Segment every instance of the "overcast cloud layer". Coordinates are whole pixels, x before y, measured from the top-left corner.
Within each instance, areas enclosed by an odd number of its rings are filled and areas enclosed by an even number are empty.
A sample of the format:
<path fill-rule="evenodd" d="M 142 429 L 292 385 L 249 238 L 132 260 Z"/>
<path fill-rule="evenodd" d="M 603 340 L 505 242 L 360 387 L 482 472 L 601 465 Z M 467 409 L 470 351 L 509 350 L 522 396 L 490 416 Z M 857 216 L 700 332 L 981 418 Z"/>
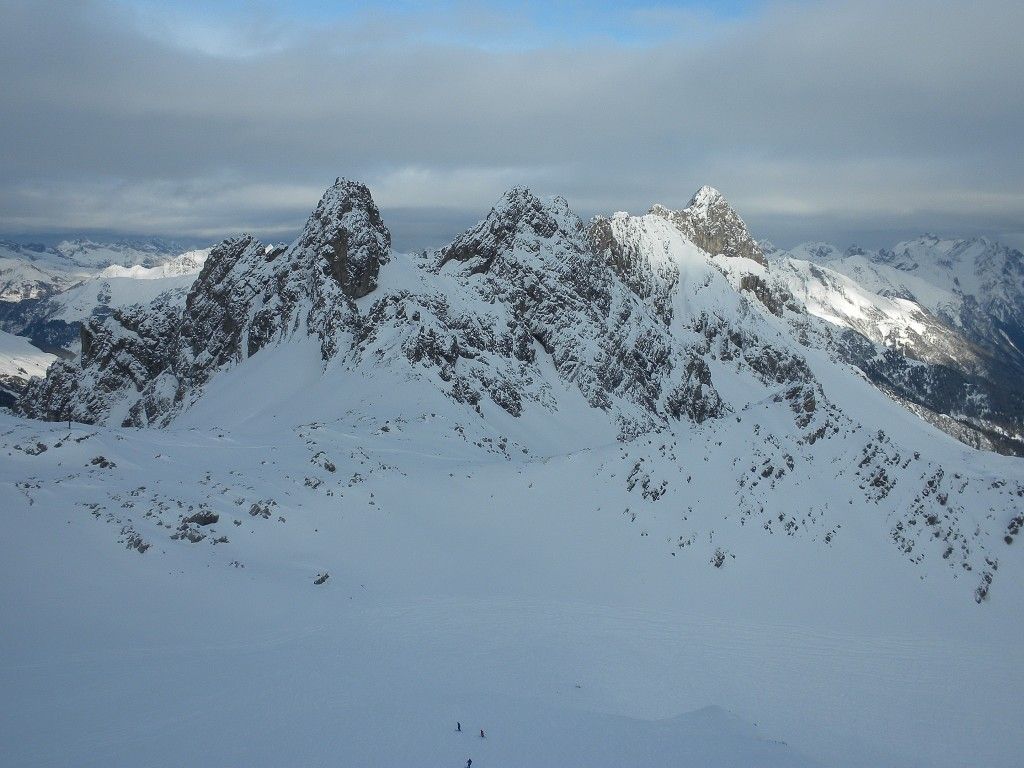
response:
<path fill-rule="evenodd" d="M 482 216 L 506 187 L 525 182 L 540 194 L 563 194 L 582 215 L 618 210 L 643 211 L 656 201 L 678 208 L 705 182 L 722 189 L 758 235 L 786 245 L 810 238 L 879 246 L 921 231 L 990 236 L 1024 246 L 1024 45 L 1024 3 L 1014 0 L 967 3 L 911 0 L 765 4 L 748 14 L 722 19 L 690 9 L 634 8 L 620 15 L 625 34 L 552 35 L 528 17 L 462 3 L 441 12 L 384 11 L 322 21 L 295 21 L 269 12 L 204 19 L 118 2 L 0 0 L 0 231 L 21 233 L 96 229 L 214 239 L 243 229 L 278 238 L 294 234 L 326 186 L 339 174 L 368 182 L 401 248 L 436 246 Z"/>

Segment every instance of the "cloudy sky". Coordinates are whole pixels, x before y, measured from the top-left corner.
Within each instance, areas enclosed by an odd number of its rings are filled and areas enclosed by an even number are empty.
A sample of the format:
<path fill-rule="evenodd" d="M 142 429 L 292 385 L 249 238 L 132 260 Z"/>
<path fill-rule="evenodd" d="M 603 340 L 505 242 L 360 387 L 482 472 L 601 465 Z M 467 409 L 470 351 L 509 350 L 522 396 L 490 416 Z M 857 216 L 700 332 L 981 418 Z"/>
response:
<path fill-rule="evenodd" d="M 368 182 L 401 248 L 436 246 L 481 217 L 506 187 L 523 182 L 542 194 L 563 194 L 580 213 L 645 210 L 655 201 L 679 208 L 702 183 L 721 188 L 757 235 L 787 246 L 811 238 L 879 246 L 916 233 L 987 234 L 1024 247 L 1024 4 L 1018 0 L 920 0 L 660 2 L 441 2 L 428 9 L 416 2 L 174 0 L 0 0 L 0 232 L 12 234 L 98 231 L 215 239 L 245 229 L 277 240 L 291 236 L 337 174 Z"/>

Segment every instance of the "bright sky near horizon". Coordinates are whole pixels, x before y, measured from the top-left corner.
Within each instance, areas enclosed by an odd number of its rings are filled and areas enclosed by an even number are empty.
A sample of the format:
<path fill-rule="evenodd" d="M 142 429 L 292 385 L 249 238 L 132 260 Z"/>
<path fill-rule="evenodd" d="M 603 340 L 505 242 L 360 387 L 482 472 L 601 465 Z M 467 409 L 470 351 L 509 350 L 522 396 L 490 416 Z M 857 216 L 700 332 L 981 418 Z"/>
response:
<path fill-rule="evenodd" d="M 0 140 L 11 150 L 0 157 L 0 233 L 95 232 L 210 237 L 244 230 L 283 238 L 298 228 L 322 191 L 338 174 L 370 183 L 401 248 L 436 245 L 479 218 L 506 187 L 523 182 L 543 194 L 563 194 L 580 213 L 645 210 L 653 201 L 679 207 L 703 183 L 721 188 L 758 235 L 787 245 L 807 238 L 879 246 L 922 231 L 994 237 L 1024 246 L 1024 101 L 1016 96 L 1024 71 L 1019 32 L 1024 26 L 1024 3 L 999 0 L 974 5 L 948 0 L 738 0 L 686 2 L 412 2 L 184 0 L 0 0 L 0 94 L 7 118 L 0 122 Z"/>

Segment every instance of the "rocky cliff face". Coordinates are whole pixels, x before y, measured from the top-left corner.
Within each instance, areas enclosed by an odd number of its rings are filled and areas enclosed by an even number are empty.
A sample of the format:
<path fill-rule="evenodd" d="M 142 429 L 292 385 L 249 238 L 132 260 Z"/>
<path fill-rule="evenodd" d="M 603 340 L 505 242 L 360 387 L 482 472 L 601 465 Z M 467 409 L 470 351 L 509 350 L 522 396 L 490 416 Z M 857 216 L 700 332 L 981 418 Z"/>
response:
<path fill-rule="evenodd" d="M 269 344 L 281 341 L 298 332 L 319 337 L 325 361 L 337 354 L 339 341 L 351 332 L 355 299 L 375 285 L 380 265 L 387 261 L 391 238 L 366 187 L 340 178 L 325 194 L 295 243 L 286 248 L 270 247 L 247 235 L 227 240 L 213 249 L 181 306 L 161 296 L 153 305 L 128 307 L 103 320 L 90 320 L 82 329 L 82 359 L 55 367 L 52 376 L 31 386 L 20 404 L 25 414 L 41 418 L 72 419 L 83 422 L 112 421 L 133 426 L 162 425 L 202 394 L 202 388 L 215 372 L 249 358 Z"/>
<path fill-rule="evenodd" d="M 391 244 L 390 235 L 366 186 L 339 178 L 322 198 L 310 217 L 296 247 L 320 260 L 338 285 L 345 296 L 356 299 L 366 295 L 376 289 L 380 267 L 388 262 Z"/>

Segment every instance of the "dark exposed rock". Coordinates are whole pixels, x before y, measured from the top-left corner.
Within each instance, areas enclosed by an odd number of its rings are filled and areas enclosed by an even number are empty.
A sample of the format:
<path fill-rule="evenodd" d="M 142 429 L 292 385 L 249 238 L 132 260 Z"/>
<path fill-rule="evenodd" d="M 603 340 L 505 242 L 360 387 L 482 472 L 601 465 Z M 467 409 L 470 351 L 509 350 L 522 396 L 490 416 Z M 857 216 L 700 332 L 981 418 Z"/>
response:
<path fill-rule="evenodd" d="M 362 184 L 339 178 L 321 199 L 308 221 L 298 242 L 298 247 L 310 251 L 321 260 L 344 294 L 353 299 L 367 295 L 376 289 L 380 266 L 388 262 L 391 243 L 390 233 L 384 224 L 367 187 Z"/>

